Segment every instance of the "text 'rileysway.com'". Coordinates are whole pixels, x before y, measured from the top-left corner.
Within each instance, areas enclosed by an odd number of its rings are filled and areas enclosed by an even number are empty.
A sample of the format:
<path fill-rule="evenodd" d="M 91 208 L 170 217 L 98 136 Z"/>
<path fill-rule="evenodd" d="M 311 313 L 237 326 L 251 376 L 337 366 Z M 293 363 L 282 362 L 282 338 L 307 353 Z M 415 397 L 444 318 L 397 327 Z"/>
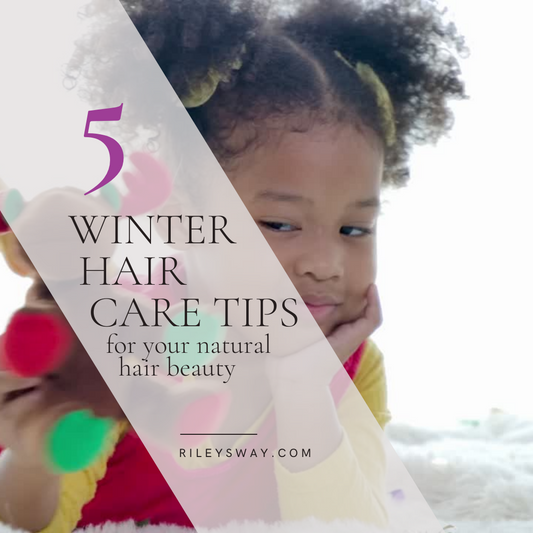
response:
<path fill-rule="evenodd" d="M 203 458 L 224 457 L 229 458 L 233 457 L 242 458 L 266 458 L 267 456 L 284 458 L 289 457 L 293 458 L 300 457 L 311 458 L 311 449 L 300 449 L 292 448 L 288 450 L 283 448 L 279 448 L 274 450 L 269 450 L 269 448 L 215 448 L 210 447 L 206 448 L 179 448 L 174 455 L 181 458 Z"/>

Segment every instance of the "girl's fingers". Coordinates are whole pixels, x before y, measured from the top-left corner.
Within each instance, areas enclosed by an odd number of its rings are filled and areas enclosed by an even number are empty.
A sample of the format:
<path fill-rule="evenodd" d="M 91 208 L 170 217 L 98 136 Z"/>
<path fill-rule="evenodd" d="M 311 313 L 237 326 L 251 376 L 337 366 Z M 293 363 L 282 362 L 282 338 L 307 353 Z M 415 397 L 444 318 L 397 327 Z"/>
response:
<path fill-rule="evenodd" d="M 4 395 L 10 392 L 38 386 L 43 381 L 39 378 L 21 378 L 12 374 L 12 373 L 0 370 L 0 396 Z M 0 399 L 1 402 L 1 396 Z"/>
<path fill-rule="evenodd" d="M 375 330 L 382 324 L 383 320 L 381 302 L 380 303 L 379 293 L 376 285 L 372 284 L 370 287 L 367 295 L 368 303 L 365 313 L 366 317 L 373 326 Z"/>

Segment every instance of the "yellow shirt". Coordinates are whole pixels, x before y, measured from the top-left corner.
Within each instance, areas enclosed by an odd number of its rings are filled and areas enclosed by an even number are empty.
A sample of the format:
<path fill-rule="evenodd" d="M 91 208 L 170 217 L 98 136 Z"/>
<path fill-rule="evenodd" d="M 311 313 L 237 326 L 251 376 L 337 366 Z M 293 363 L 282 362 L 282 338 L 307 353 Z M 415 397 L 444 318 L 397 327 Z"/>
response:
<path fill-rule="evenodd" d="M 297 520 L 312 516 L 325 521 L 346 518 L 353 518 L 380 526 L 387 525 L 385 480 L 386 464 L 385 454 L 381 441 L 383 434 L 381 430 L 391 420 L 387 405 L 386 381 L 382 354 L 370 339 L 366 345 L 354 383 L 379 425 L 370 417 L 353 416 L 362 407 L 353 394 L 344 396 L 338 406 L 339 419 L 344 429 L 343 440 L 335 452 L 320 464 L 309 470 L 297 473 L 289 472 L 276 460 L 275 467 L 282 520 Z M 59 507 L 52 522 L 42 533 L 71 533 L 80 519 L 82 507 L 94 497 L 98 481 L 104 477 L 108 460 L 114 450 L 112 449 L 87 470 L 64 476 Z M 123 425 L 117 425 L 113 439 L 116 446 L 127 427 Z"/>

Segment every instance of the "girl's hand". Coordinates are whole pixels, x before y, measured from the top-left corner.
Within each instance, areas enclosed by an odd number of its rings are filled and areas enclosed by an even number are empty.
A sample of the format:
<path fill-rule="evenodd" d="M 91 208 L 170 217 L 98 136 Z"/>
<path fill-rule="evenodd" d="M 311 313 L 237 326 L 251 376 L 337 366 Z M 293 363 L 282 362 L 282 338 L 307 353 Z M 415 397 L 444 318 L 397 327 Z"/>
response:
<path fill-rule="evenodd" d="M 367 294 L 367 304 L 363 316 L 349 323 L 344 324 L 336 328 L 331 335 L 319 342 L 297 353 L 282 357 L 269 356 L 266 362 L 266 368 L 272 392 L 275 396 L 282 391 L 294 393 L 294 387 L 310 389 L 318 387 L 328 386 L 339 369 L 339 360 L 343 365 L 357 349 L 382 323 L 382 312 L 377 288 L 374 284 L 369 287 Z M 338 360 L 325 356 L 330 345 L 337 355 Z"/>
<path fill-rule="evenodd" d="M 367 304 L 363 316 L 349 323 L 337 327 L 334 331 L 327 339 L 336 353 L 340 361 L 344 364 L 359 346 L 373 333 L 379 328 L 382 323 L 382 311 L 377 286 L 372 283 L 367 292 Z"/>
<path fill-rule="evenodd" d="M 56 414 L 44 410 L 41 404 L 42 400 L 41 379 L 37 378 L 20 378 L 0 368 L 0 446 L 11 450 L 13 457 L 26 466 L 43 466 L 45 462 L 44 450 L 46 433 L 56 418 Z"/>
<path fill-rule="evenodd" d="M 61 487 L 61 477 L 50 469 L 45 456 L 47 432 L 60 414 L 53 410 L 44 410 L 41 404 L 40 379 L 19 378 L 0 368 L 0 446 L 7 448 L 0 455 L 0 522 L 29 531 L 40 531 L 51 522 L 58 506 Z"/>

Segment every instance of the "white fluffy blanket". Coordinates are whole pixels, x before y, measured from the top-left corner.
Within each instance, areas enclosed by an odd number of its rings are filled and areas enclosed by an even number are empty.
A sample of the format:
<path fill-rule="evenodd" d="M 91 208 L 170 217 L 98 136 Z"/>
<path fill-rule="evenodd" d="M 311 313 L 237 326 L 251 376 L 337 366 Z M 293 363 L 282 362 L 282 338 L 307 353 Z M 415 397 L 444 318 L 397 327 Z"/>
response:
<path fill-rule="evenodd" d="M 476 425 L 460 425 L 448 430 L 430 430 L 392 423 L 387 431 L 389 439 L 436 516 L 442 523 L 455 525 L 457 533 L 533 533 L 533 422 L 501 413 L 494 413 Z"/>
<path fill-rule="evenodd" d="M 392 444 L 435 514 L 443 526 L 455 526 L 444 529 L 444 533 L 533 533 L 533 423 L 503 414 L 494 414 L 477 425 L 466 425 L 447 430 L 431 430 L 398 424 L 391 424 L 387 432 Z M 275 527 L 256 523 L 229 525 L 211 533 L 379 533 L 376 529 L 353 522 L 340 522 L 326 525 L 310 520 L 301 523 Z M 139 530 L 130 523 L 91 528 L 82 533 L 181 533 L 187 531 L 180 528 L 147 526 Z M 408 501 L 395 504 L 392 514 L 391 533 L 424 533 L 400 531 L 394 528 L 394 516 L 410 512 Z M 15 533 L 11 529 L 0 526 L 0 533 Z"/>

